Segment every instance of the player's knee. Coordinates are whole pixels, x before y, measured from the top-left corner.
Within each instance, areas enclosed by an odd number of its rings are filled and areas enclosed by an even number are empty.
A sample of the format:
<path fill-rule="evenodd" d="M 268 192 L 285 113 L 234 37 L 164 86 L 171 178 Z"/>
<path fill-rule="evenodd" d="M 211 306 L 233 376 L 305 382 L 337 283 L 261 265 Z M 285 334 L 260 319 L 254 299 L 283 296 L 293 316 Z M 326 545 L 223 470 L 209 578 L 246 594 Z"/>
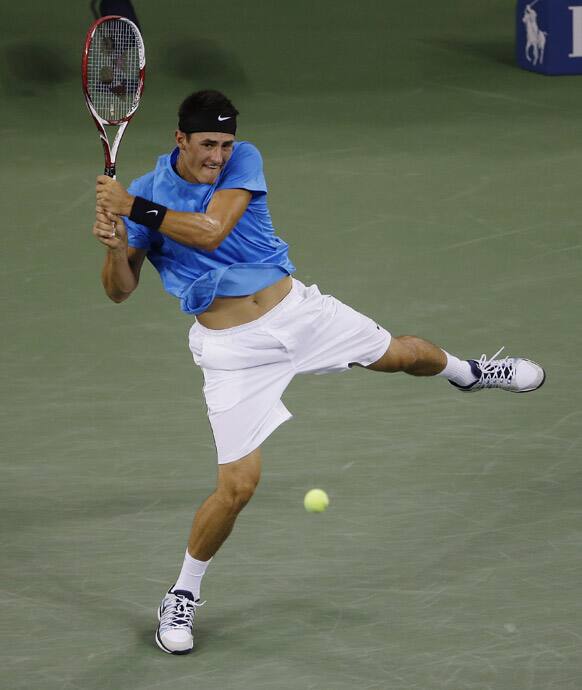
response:
<path fill-rule="evenodd" d="M 259 482 L 261 473 L 261 459 L 260 448 L 237 461 L 219 465 L 218 482 L 216 494 L 219 499 L 228 510 L 236 514 L 249 502 L 253 495 Z"/>
<path fill-rule="evenodd" d="M 400 370 L 405 372 L 414 367 L 418 359 L 418 353 L 416 345 L 417 338 L 414 336 L 408 336 L 398 336 L 396 339 L 400 345 L 399 354 L 399 362 Z"/>
<path fill-rule="evenodd" d="M 232 511 L 236 513 L 240 512 L 248 503 L 254 494 L 258 483 L 252 480 L 244 480 L 232 486 L 231 489 L 229 498 Z"/>
<path fill-rule="evenodd" d="M 236 514 L 242 510 L 251 499 L 254 494 L 259 481 L 259 474 L 250 472 L 248 473 L 239 473 L 234 477 L 228 479 L 230 480 L 220 482 L 217 491 L 221 500 L 228 508 L 232 512 Z"/>
<path fill-rule="evenodd" d="M 393 373 L 406 371 L 413 366 L 417 359 L 417 351 L 414 343 L 415 339 L 413 336 L 393 336 L 388 350 L 382 358 L 368 367 L 369 369 L 389 373 Z"/>
<path fill-rule="evenodd" d="M 235 496 L 235 508 L 238 512 L 243 509 L 253 496 L 257 487 L 257 482 L 247 481 L 237 485 Z"/>

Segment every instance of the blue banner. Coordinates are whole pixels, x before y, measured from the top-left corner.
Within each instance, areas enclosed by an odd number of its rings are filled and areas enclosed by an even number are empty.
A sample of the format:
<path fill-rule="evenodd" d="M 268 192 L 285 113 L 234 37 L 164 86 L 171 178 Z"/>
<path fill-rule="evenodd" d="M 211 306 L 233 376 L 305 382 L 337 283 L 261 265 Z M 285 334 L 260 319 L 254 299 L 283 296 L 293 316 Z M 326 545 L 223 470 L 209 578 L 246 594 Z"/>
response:
<path fill-rule="evenodd" d="M 516 10 L 516 55 L 519 66 L 525 69 L 551 75 L 582 74 L 582 0 L 518 0 Z"/>

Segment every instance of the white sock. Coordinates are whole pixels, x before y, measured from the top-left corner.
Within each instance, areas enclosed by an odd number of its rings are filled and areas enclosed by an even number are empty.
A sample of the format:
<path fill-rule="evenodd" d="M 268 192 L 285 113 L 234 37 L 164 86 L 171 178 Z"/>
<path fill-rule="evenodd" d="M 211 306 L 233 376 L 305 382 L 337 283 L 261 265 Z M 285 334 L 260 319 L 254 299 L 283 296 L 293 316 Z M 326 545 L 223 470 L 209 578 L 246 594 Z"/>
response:
<path fill-rule="evenodd" d="M 467 386 L 474 382 L 476 378 L 471 369 L 469 362 L 465 360 L 461 360 L 443 350 L 447 358 L 447 363 L 445 367 L 438 375 L 442 376 L 455 383 L 462 386 Z"/>
<path fill-rule="evenodd" d="M 212 558 L 205 562 L 194 559 L 190 554 L 186 551 L 182 568 L 177 581 L 172 590 L 186 590 L 192 592 L 195 601 L 200 598 L 200 590 L 202 578 Z"/>

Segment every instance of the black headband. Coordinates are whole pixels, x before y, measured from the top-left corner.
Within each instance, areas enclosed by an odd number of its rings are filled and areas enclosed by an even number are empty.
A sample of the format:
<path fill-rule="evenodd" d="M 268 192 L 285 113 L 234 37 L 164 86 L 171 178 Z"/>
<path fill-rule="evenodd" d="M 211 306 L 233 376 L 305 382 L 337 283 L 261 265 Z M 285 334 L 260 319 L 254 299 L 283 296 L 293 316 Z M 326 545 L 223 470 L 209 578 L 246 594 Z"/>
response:
<path fill-rule="evenodd" d="M 236 115 L 223 115 L 219 112 L 199 111 L 196 113 L 180 117 L 178 125 L 178 129 L 184 133 L 207 132 L 221 132 L 235 135 L 236 131 Z"/>

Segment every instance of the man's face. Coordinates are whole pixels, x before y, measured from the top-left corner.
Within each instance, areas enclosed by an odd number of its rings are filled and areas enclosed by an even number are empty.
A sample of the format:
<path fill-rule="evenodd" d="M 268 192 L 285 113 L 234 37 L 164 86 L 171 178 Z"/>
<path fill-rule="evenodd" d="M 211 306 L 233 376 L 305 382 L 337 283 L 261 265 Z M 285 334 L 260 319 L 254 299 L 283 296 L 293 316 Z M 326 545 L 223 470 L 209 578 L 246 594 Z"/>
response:
<path fill-rule="evenodd" d="M 176 141 L 179 148 L 179 155 L 177 163 L 177 168 L 180 175 L 189 182 L 201 184 L 213 184 L 232 154 L 233 149 L 234 135 L 225 133 L 207 132 L 186 134 L 178 130 L 176 134 Z"/>

